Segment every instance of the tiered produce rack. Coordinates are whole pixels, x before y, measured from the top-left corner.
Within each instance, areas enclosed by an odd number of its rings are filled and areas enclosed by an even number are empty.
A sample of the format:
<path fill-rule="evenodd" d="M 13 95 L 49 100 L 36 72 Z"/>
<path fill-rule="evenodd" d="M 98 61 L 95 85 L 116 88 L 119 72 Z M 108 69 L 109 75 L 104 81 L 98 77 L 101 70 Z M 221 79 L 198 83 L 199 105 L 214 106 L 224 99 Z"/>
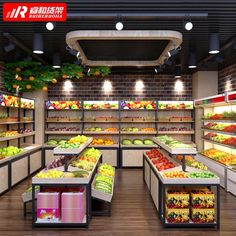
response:
<path fill-rule="evenodd" d="M 176 171 L 181 171 L 182 167 L 172 158 L 168 157 L 170 153 L 180 153 L 173 150 L 165 150 L 165 146 L 161 145 L 163 149 L 158 153 L 162 153 L 170 162 L 175 164 L 176 167 L 160 171 L 157 168 L 149 157 L 148 152 L 144 153 L 143 158 L 143 179 L 146 184 L 153 201 L 158 213 L 160 219 L 164 227 L 213 227 L 218 229 L 220 225 L 220 181 L 219 177 L 215 176 L 212 178 L 192 178 L 191 176 L 183 178 L 178 177 L 165 177 L 165 173 Z M 193 211 L 199 209 L 194 209 L 193 203 L 190 200 L 190 195 L 192 190 L 198 190 L 200 189 L 206 189 L 212 193 L 210 194 L 214 194 L 214 205 L 212 209 L 214 220 L 210 220 L 209 222 L 195 222 L 193 217 Z M 187 192 L 189 200 L 187 207 L 183 208 L 176 206 L 169 207 L 167 204 L 169 202 L 168 195 L 168 191 L 174 191 L 174 195 L 177 199 L 179 195 L 180 196 L 184 196 Z M 202 173 L 204 171 L 190 167 L 186 167 L 186 176 L 192 172 Z M 184 222 L 180 221 L 184 219 L 184 214 L 178 219 L 178 215 L 185 211 L 186 220 Z M 168 213 L 172 211 L 171 215 Z M 176 218 L 178 220 L 175 222 Z M 174 202 L 171 203 L 175 204 Z"/>
<path fill-rule="evenodd" d="M 221 186 L 225 188 L 225 190 L 235 195 L 236 195 L 236 171 L 235 167 L 236 161 L 236 105 L 236 93 L 234 92 L 227 93 L 205 98 L 201 99 L 195 100 L 195 106 L 197 109 L 201 109 L 201 125 L 199 125 L 202 131 L 201 138 L 197 143 L 200 148 L 198 150 L 200 154 L 197 155 L 197 159 L 206 165 L 220 177 L 220 182 Z"/>
<path fill-rule="evenodd" d="M 1 131 L 0 143 L 1 147 L 0 170 L 1 179 L 0 190 L 0 194 L 4 193 L 42 167 L 41 145 L 35 144 L 35 101 L 31 99 L 14 96 L 2 93 L 0 95 L 0 101 L 1 117 L 0 121 Z"/>
<path fill-rule="evenodd" d="M 75 132 L 59 131 L 57 127 L 62 126 L 68 126 L 75 122 L 80 127 L 79 133 L 91 136 L 98 140 L 98 143 L 95 142 L 90 145 L 95 147 L 102 151 L 103 155 L 103 161 L 116 167 L 142 167 L 143 164 L 142 159 L 143 152 L 157 146 L 154 143 L 144 144 L 142 140 L 152 140 L 152 136 L 163 134 L 169 135 L 188 142 L 194 142 L 194 116 L 193 101 L 103 101 L 72 101 L 73 103 L 79 104 L 78 110 L 69 106 L 64 107 L 60 104 L 69 104 L 71 101 L 50 101 L 46 101 L 45 132 L 45 164 L 49 163 L 54 158 L 52 149 L 56 146 L 48 145 L 48 141 L 53 138 L 56 139 L 62 139 L 66 136 L 77 134 Z M 78 121 L 67 121 L 65 117 L 67 112 L 78 118 Z M 113 139 L 114 142 L 105 145 L 99 143 L 100 139 Z M 47 130 L 52 124 L 55 125 L 55 131 Z M 161 128 L 165 124 L 169 129 L 164 131 Z M 58 114 L 57 119 L 53 120 L 52 114 Z M 128 140 L 130 143 L 126 143 L 122 140 Z M 60 116 L 65 116 L 61 120 Z M 54 104 L 59 104 L 58 107 Z"/>

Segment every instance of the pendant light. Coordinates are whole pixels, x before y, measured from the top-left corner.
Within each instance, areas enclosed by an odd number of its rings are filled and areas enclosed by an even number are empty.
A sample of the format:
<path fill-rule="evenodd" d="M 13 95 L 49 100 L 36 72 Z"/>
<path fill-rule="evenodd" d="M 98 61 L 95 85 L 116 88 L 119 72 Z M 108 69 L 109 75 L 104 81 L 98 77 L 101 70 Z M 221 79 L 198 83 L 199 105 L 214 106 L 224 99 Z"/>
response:
<path fill-rule="evenodd" d="M 188 68 L 193 69 L 197 67 L 196 62 L 196 54 L 195 53 L 191 53 L 189 57 L 189 59 Z"/>
<path fill-rule="evenodd" d="M 193 23 L 189 20 L 190 21 L 185 21 L 184 24 L 184 26 L 187 31 L 191 31 L 193 28 Z"/>
<path fill-rule="evenodd" d="M 37 33 L 35 33 L 33 39 L 33 53 L 38 54 L 42 54 L 44 53 L 43 48 L 43 38 L 41 34 Z"/>
<path fill-rule="evenodd" d="M 211 33 L 213 34 L 210 34 L 209 45 L 209 54 L 215 54 L 219 53 L 220 49 L 219 34 L 215 33 Z"/>
<path fill-rule="evenodd" d="M 57 69 L 61 67 L 61 61 L 60 54 L 58 53 L 54 53 L 53 58 L 53 68 Z"/>
<path fill-rule="evenodd" d="M 181 78 L 181 66 L 175 66 L 175 76 L 173 77 L 177 78 Z"/>

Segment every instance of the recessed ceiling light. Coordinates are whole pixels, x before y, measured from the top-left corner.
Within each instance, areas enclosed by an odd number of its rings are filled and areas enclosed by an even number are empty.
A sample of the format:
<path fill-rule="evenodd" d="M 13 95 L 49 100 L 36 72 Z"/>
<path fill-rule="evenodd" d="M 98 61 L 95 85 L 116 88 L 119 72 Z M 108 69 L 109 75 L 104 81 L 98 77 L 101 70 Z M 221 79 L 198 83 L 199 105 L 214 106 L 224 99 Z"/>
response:
<path fill-rule="evenodd" d="M 184 24 L 185 29 L 188 31 L 192 30 L 193 28 L 193 23 L 190 21 L 186 21 Z"/>
<path fill-rule="evenodd" d="M 52 31 L 55 27 L 55 23 L 51 22 L 47 22 L 46 25 L 47 30 Z"/>
<path fill-rule="evenodd" d="M 118 31 L 121 31 L 123 28 L 123 24 L 120 20 L 119 22 L 117 22 L 115 26 Z"/>

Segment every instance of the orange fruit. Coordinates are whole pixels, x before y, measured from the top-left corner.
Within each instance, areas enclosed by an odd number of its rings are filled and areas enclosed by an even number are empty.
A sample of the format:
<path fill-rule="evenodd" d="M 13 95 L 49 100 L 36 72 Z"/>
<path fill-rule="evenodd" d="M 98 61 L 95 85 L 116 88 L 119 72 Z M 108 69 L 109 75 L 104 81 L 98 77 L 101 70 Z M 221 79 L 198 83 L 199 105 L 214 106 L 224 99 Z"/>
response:
<path fill-rule="evenodd" d="M 94 76 L 100 76 L 100 72 L 99 71 L 95 71 Z"/>
<path fill-rule="evenodd" d="M 53 84 L 57 83 L 57 81 L 54 77 L 51 81 Z"/>
<path fill-rule="evenodd" d="M 17 67 L 16 70 L 18 72 L 22 71 L 21 70 L 21 68 Z"/>
<path fill-rule="evenodd" d="M 44 91 L 48 91 L 48 87 L 47 86 L 43 86 L 42 90 Z"/>
<path fill-rule="evenodd" d="M 63 74 L 62 77 L 64 79 L 68 78 L 69 77 L 65 74 Z"/>
<path fill-rule="evenodd" d="M 31 81 L 35 80 L 35 77 L 34 76 L 30 76 L 29 79 Z"/>
<path fill-rule="evenodd" d="M 11 86 L 15 89 L 18 87 L 16 86 L 18 85 L 14 84 Z"/>
<path fill-rule="evenodd" d="M 23 78 L 19 76 L 15 78 L 17 79 L 15 80 L 21 81 L 22 79 Z"/>
<path fill-rule="evenodd" d="M 26 87 L 27 89 L 31 89 L 33 87 L 29 84 L 27 84 Z"/>

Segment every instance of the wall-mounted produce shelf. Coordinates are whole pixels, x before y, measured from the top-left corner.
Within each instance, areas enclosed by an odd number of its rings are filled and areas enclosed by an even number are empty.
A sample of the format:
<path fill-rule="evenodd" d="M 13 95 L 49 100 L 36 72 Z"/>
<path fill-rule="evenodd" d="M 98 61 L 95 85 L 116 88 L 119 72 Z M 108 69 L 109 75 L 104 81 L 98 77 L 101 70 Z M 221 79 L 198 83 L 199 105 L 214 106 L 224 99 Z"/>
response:
<path fill-rule="evenodd" d="M 0 142 L 9 141 L 7 140 L 12 140 L 20 138 L 27 137 L 35 135 L 35 132 L 30 132 L 23 134 L 19 134 L 14 136 L 0 137 Z"/>
<path fill-rule="evenodd" d="M 82 133 L 81 131 L 45 131 L 45 134 L 56 134 L 71 135 L 78 135 Z"/>
<path fill-rule="evenodd" d="M 228 135 L 232 136 L 236 136 L 236 133 L 225 132 L 225 131 L 220 130 L 210 129 L 202 128 L 203 131 L 216 133 Z"/>
<path fill-rule="evenodd" d="M 170 135 L 168 134 L 176 135 L 180 134 L 185 135 L 193 134 L 196 132 L 192 131 L 158 131 L 158 134 L 163 134 L 161 135 L 166 134 L 167 134 Z"/>

